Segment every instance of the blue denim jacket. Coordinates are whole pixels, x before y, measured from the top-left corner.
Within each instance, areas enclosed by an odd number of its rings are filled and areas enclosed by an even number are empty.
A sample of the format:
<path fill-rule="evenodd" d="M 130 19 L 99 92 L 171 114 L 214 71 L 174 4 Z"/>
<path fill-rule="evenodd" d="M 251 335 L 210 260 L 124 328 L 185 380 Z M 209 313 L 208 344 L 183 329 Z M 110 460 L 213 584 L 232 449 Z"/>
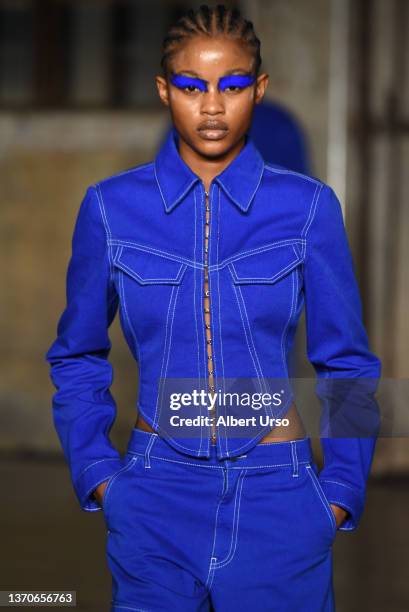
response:
<path fill-rule="evenodd" d="M 116 403 L 109 390 L 114 375 L 108 357 L 111 346 L 108 329 L 118 309 L 124 335 L 140 370 L 138 411 L 158 431 L 158 380 L 168 377 L 206 379 L 207 367 L 206 340 L 203 314 L 205 193 L 202 181 L 179 156 L 176 131 L 172 131 L 153 161 L 105 179 L 88 188 L 79 210 L 72 239 L 72 253 L 67 272 L 67 305 L 59 321 L 57 337 L 46 354 L 56 392 L 53 397 L 53 418 L 71 473 L 73 486 L 83 510 L 96 511 L 101 507 L 91 494 L 98 484 L 110 478 L 123 466 L 121 455 L 112 444 L 108 435 L 116 417 Z M 299 317 L 305 305 L 308 356 L 319 378 L 380 377 L 381 362 L 369 349 L 361 314 L 361 303 L 339 201 L 329 185 L 308 176 L 266 164 L 250 138 L 235 158 L 212 182 L 209 192 L 210 219 L 208 266 L 211 307 L 213 365 L 217 377 L 288 377 L 288 355 L 291 349 Z M 324 466 L 319 475 L 322 488 L 329 501 L 347 509 L 351 516 L 339 526 L 342 531 L 356 529 L 363 509 L 366 485 L 377 437 L 361 438 L 322 438 Z M 219 432 L 216 450 L 220 458 L 234 457 L 252 448 L 271 427 L 257 430 L 244 444 Z M 171 436 L 167 441 L 179 451 L 196 456 L 210 456 L 210 431 L 205 425 L 201 436 L 184 443 Z"/>

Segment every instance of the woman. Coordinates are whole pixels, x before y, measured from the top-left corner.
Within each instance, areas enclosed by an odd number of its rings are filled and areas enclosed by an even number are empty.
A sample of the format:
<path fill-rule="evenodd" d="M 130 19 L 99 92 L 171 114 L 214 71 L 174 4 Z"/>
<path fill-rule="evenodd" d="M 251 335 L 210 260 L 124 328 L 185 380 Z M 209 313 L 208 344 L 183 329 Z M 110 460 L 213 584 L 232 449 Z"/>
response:
<path fill-rule="evenodd" d="M 260 44 L 251 24 L 236 9 L 201 7 L 182 16 L 164 39 L 163 74 L 156 77 L 159 97 L 169 109 L 175 128 L 153 161 L 105 179 L 88 189 L 77 217 L 67 278 L 67 306 L 59 323 L 57 338 L 47 353 L 56 390 L 53 400 L 54 419 L 81 507 L 87 511 L 103 510 L 107 528 L 107 557 L 113 580 L 112 610 L 182 611 L 217 610 L 333 611 L 332 546 L 337 530 L 355 530 L 363 510 L 365 487 L 374 449 L 374 438 L 323 438 L 324 466 L 319 475 L 309 440 L 288 388 L 279 391 L 279 411 L 267 401 L 264 410 L 227 405 L 221 392 L 244 380 L 244 388 L 267 392 L 269 380 L 286 380 L 288 355 L 305 301 L 308 355 L 319 377 L 379 376 L 381 362 L 369 350 L 360 312 L 360 300 L 339 202 L 330 187 L 316 179 L 265 164 L 247 134 L 254 106 L 263 99 L 269 76 L 260 72 Z M 117 413 L 111 392 L 112 368 L 107 358 L 111 347 L 107 331 L 118 308 L 125 337 L 140 368 L 138 415 L 124 459 L 111 444 L 108 435 Z M 226 423 L 231 415 L 245 417 L 245 427 Z"/>

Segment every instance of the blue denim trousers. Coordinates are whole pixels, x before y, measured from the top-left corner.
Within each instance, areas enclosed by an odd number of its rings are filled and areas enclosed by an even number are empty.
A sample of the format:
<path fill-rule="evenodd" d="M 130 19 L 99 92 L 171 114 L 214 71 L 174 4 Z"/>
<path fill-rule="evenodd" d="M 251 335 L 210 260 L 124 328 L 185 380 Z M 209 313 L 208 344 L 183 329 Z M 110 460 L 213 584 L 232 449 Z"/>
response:
<path fill-rule="evenodd" d="M 335 610 L 333 583 L 332 547 L 337 531 L 334 514 L 317 478 L 318 469 L 313 457 L 310 438 L 259 444 L 246 454 L 228 459 L 218 460 L 214 447 L 211 457 L 196 458 L 179 453 L 157 434 L 133 428 L 122 467 L 110 479 L 102 501 L 107 534 L 106 547 L 107 561 L 112 578 L 111 612 L 137 611 L 142 612 L 245 612 L 249 610 L 263 612 L 329 612 Z"/>

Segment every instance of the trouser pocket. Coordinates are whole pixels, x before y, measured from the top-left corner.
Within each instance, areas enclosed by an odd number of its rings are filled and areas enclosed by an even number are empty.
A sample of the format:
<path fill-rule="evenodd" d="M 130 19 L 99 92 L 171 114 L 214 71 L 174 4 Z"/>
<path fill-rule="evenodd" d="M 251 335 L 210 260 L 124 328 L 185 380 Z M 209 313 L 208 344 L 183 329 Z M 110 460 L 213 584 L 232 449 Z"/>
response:
<path fill-rule="evenodd" d="M 101 503 L 103 512 L 107 525 L 109 524 L 110 516 L 114 505 L 115 507 L 115 501 L 117 488 L 126 473 L 130 473 L 140 457 L 128 454 L 127 453 L 125 460 L 125 464 L 109 478 L 108 483 L 104 491 Z"/>
<path fill-rule="evenodd" d="M 311 486 L 316 498 L 318 509 L 320 509 L 324 519 L 326 520 L 331 531 L 333 538 L 335 537 L 337 529 L 335 516 L 330 504 L 323 490 L 318 477 L 318 469 L 315 462 L 311 462 L 305 465 L 305 467 L 311 482 Z"/>

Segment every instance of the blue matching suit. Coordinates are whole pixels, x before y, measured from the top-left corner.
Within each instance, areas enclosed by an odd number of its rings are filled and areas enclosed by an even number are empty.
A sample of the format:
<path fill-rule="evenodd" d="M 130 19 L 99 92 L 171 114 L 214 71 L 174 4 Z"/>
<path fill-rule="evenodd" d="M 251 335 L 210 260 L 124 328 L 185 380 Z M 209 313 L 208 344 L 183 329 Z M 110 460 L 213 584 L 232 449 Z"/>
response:
<path fill-rule="evenodd" d="M 272 427 L 257 425 L 243 437 L 221 423 L 217 427 L 217 445 L 211 444 L 211 428 L 205 423 L 186 436 L 171 425 L 165 381 L 194 381 L 207 388 L 207 359 L 203 304 L 204 269 L 208 268 L 211 311 L 213 365 L 218 388 L 233 380 L 264 381 L 288 378 L 288 359 L 301 313 L 305 310 L 308 357 L 321 384 L 341 379 L 379 379 L 382 363 L 370 349 L 363 324 L 360 298 L 340 204 L 333 190 L 320 180 L 265 162 L 250 137 L 234 160 L 212 182 L 209 194 L 210 217 L 208 263 L 204 264 L 205 186 L 178 154 L 178 134 L 172 130 L 154 160 L 103 180 L 88 188 L 77 215 L 67 276 L 67 305 L 59 320 L 57 336 L 46 355 L 54 385 L 53 417 L 81 508 L 86 511 L 102 510 L 92 493 L 101 482 L 108 481 L 102 504 L 107 527 L 107 557 L 113 580 L 112 610 L 200 612 L 214 607 L 217 612 L 242 611 L 313 612 L 334 610 L 332 575 L 332 545 L 337 531 L 356 530 L 363 512 L 366 485 L 377 437 L 321 437 L 324 465 L 320 473 L 312 457 L 310 438 L 267 444 L 257 444 Z M 108 330 L 118 310 L 125 339 L 139 367 L 139 394 L 137 408 L 156 433 L 133 429 L 124 457 L 112 444 L 109 435 L 116 416 L 116 403 L 110 391 L 114 371 L 108 359 L 111 346 Z M 348 517 L 337 529 L 330 502 L 347 509 Z M 321 385 L 319 396 L 325 411 L 333 400 L 332 387 Z M 284 416 L 294 398 L 289 392 L 276 414 Z M 206 406 L 198 406 L 194 415 L 206 416 Z M 227 407 L 219 409 L 227 417 Z"/>

